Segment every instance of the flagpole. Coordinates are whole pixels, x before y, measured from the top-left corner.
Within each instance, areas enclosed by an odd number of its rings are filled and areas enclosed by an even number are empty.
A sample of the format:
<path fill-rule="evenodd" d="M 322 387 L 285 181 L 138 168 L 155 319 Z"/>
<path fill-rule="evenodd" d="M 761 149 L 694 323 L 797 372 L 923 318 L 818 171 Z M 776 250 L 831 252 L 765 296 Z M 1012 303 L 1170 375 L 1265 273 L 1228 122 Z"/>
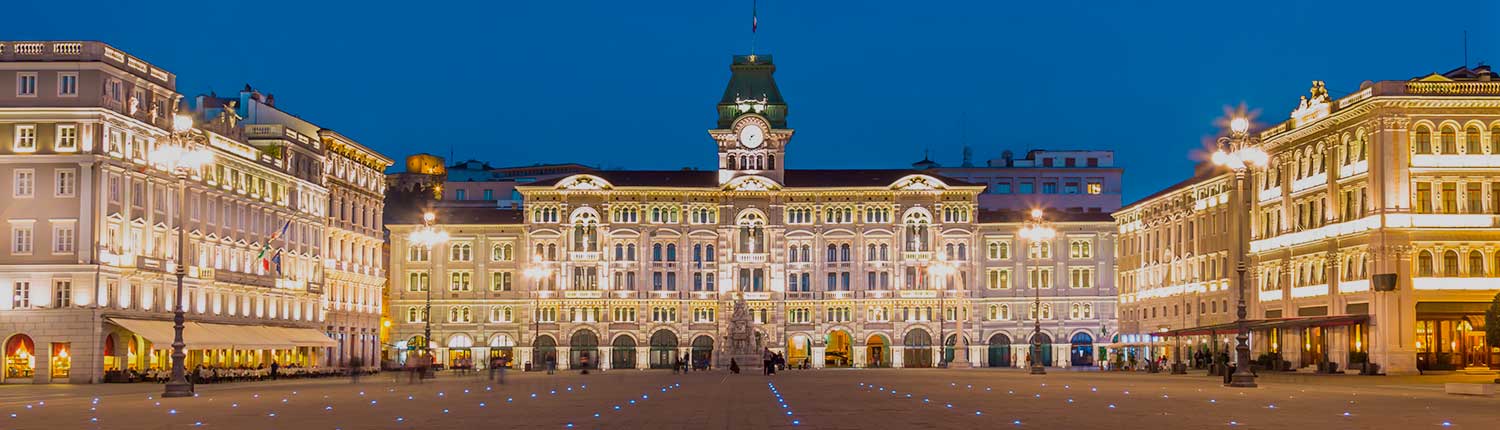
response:
<path fill-rule="evenodd" d="M 753 61 L 755 54 L 758 24 L 758 0 L 752 0 L 752 40 L 750 52 L 752 60 Z"/>

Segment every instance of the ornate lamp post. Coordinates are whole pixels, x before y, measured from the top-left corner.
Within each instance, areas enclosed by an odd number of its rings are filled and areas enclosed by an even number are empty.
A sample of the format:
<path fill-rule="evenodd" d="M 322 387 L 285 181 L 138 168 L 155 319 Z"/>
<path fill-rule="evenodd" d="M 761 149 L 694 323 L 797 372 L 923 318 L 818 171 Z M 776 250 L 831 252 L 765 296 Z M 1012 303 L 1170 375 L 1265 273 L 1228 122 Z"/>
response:
<path fill-rule="evenodd" d="M 412 244 L 425 248 L 428 253 L 428 282 L 425 286 L 424 325 L 424 343 L 421 347 L 425 357 L 431 358 L 432 354 L 431 350 L 432 340 L 431 333 L 432 281 L 434 275 L 432 265 L 434 248 L 448 240 L 450 236 L 447 232 L 432 226 L 436 218 L 434 212 L 424 212 L 423 217 L 423 226 L 414 231 L 407 238 Z M 426 378 L 432 376 L 433 366 L 429 365 L 425 367 Z"/>
<path fill-rule="evenodd" d="M 1235 226 L 1237 249 L 1236 255 L 1237 301 L 1236 370 L 1231 376 L 1229 387 L 1256 387 L 1255 377 L 1249 367 L 1250 346 L 1247 321 L 1246 280 L 1250 223 L 1253 207 L 1252 193 L 1254 189 L 1252 179 L 1254 170 L 1266 166 L 1269 156 L 1258 147 L 1259 141 L 1249 133 L 1249 119 L 1242 116 L 1236 116 L 1230 120 L 1230 134 L 1217 139 L 1218 149 L 1212 154 L 1212 160 L 1216 165 L 1231 168 L 1234 172 L 1242 206 Z"/>
<path fill-rule="evenodd" d="M 532 265 L 523 271 L 524 276 L 534 280 L 534 284 L 532 293 L 533 299 L 532 317 L 533 335 L 533 346 L 535 343 L 534 338 L 539 335 L 539 318 L 540 314 L 539 301 L 543 280 L 552 275 L 552 269 L 545 266 L 541 262 L 539 258 L 534 258 Z M 533 351 L 533 359 L 535 356 L 536 351 Z M 535 366 L 538 364 L 534 363 L 531 365 Z"/>
<path fill-rule="evenodd" d="M 946 336 L 943 330 L 946 323 L 946 306 L 944 298 L 948 293 L 948 286 L 947 281 L 948 277 L 957 271 L 956 264 L 948 262 L 944 256 L 931 267 L 931 272 L 938 280 L 937 285 L 939 289 L 940 309 L 939 340 L 946 349 Z M 966 368 L 971 367 L 967 357 L 966 344 L 963 339 L 963 330 L 964 316 L 956 310 L 955 315 L 955 350 L 953 359 L 946 364 L 950 368 Z M 963 304 L 960 298 L 959 303 Z"/>
<path fill-rule="evenodd" d="M 1030 214 L 1031 218 L 1020 231 L 1020 236 L 1027 241 L 1025 251 L 1029 261 L 1031 248 L 1035 242 L 1045 243 L 1043 246 L 1051 246 L 1048 242 L 1056 236 L 1056 230 L 1043 218 L 1044 212 L 1040 209 L 1033 209 Z M 1027 283 L 1034 283 L 1033 288 L 1035 296 L 1033 308 L 1036 313 L 1034 331 L 1031 343 L 1031 362 L 1030 373 L 1036 375 L 1046 375 L 1046 370 L 1042 362 L 1041 323 L 1041 290 L 1043 286 L 1040 282 L 1034 282 L 1029 274 Z"/>
<path fill-rule="evenodd" d="M 186 275 L 185 257 L 187 229 L 186 217 L 187 205 L 186 188 L 191 175 L 213 161 L 213 151 L 189 144 L 193 123 L 192 117 L 182 112 L 174 115 L 171 144 L 158 147 L 150 154 L 152 163 L 172 174 L 178 181 L 177 217 L 179 226 L 177 257 L 175 265 L 176 287 L 173 312 L 174 334 L 171 376 L 165 387 L 162 397 L 185 397 L 194 395 L 193 385 L 185 378 L 185 344 L 183 337 L 185 318 L 183 304 L 184 279 Z"/>

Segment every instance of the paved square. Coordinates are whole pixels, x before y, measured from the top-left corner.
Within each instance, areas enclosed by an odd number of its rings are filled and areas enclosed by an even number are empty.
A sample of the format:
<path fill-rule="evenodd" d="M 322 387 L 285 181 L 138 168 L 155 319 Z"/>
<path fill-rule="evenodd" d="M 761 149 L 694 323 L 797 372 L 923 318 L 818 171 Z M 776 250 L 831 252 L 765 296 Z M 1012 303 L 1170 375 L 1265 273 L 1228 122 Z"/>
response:
<path fill-rule="evenodd" d="M 414 385 L 385 374 L 352 385 L 348 380 L 312 380 L 201 386 L 198 398 L 160 399 L 157 385 L 35 386 L 0 386 L 0 429 L 267 429 L 271 428 L 340 429 L 519 428 L 557 429 L 650 428 L 743 429 L 784 428 L 873 429 L 1075 428 L 1310 428 L 1495 429 L 1500 421 L 1500 398 L 1443 395 L 1440 383 L 1454 380 L 1487 381 L 1489 377 L 1379 377 L 1275 375 L 1262 378 L 1262 389 L 1229 389 L 1210 377 L 1057 371 L 1042 377 L 1011 370 L 792 370 L 773 377 L 708 371 L 681 375 L 660 371 L 614 371 L 590 374 L 512 374 L 504 386 L 476 377 L 442 375 L 435 381 Z"/>

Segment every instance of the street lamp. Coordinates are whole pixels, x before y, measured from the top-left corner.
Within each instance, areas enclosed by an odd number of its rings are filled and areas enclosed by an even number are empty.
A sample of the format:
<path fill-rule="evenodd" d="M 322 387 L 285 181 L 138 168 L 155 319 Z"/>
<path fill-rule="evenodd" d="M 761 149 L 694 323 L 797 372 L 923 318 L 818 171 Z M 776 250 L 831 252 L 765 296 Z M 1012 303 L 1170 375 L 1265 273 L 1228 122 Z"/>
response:
<path fill-rule="evenodd" d="M 433 251 L 435 247 L 449 240 L 449 234 L 445 231 L 432 226 L 437 216 L 432 212 L 423 212 L 423 226 L 409 234 L 408 239 L 412 244 L 426 248 L 428 255 L 428 279 L 424 288 L 426 293 L 424 311 L 424 336 L 422 348 L 425 357 L 430 359 L 432 355 L 431 318 L 433 274 Z M 426 377 L 432 377 L 433 367 L 430 362 L 425 368 Z"/>
<path fill-rule="evenodd" d="M 946 322 L 946 305 L 944 299 L 948 292 L 948 286 L 946 282 L 949 276 L 957 271 L 956 264 L 947 261 L 945 256 L 940 253 L 940 260 L 931 267 L 931 272 L 938 278 L 940 318 L 939 327 L 939 339 L 946 350 L 946 340 L 944 329 Z M 947 363 L 949 368 L 966 368 L 970 367 L 963 335 L 964 331 L 963 327 L 964 315 L 955 308 L 955 350 L 953 359 Z M 960 298 L 959 303 L 963 304 Z"/>
<path fill-rule="evenodd" d="M 167 171 L 177 179 L 178 187 L 177 216 L 179 224 L 177 258 L 175 266 L 176 286 L 174 305 L 174 334 L 171 375 L 162 397 L 185 397 L 194 395 L 194 387 L 185 377 L 185 344 L 183 337 L 185 318 L 183 304 L 184 279 L 186 275 L 185 257 L 187 229 L 186 216 L 187 207 L 186 188 L 191 174 L 213 161 L 213 155 L 211 150 L 189 144 L 193 123 L 192 116 L 178 112 L 174 117 L 170 144 L 157 147 L 150 154 L 151 162 L 157 167 Z"/>
<path fill-rule="evenodd" d="M 526 277 L 534 280 L 532 295 L 533 297 L 532 319 L 533 327 L 533 346 L 535 343 L 535 339 L 539 334 L 539 320 L 540 312 L 539 299 L 541 292 L 541 287 L 543 280 L 551 275 L 553 269 L 544 266 L 539 257 L 534 257 L 532 265 L 525 269 L 522 274 Z M 533 358 L 535 358 L 536 351 L 533 351 Z M 535 366 L 538 364 L 534 363 L 531 365 Z"/>
<path fill-rule="evenodd" d="M 1025 249 L 1028 261 L 1030 257 L 1030 250 L 1034 243 L 1045 243 L 1055 237 L 1057 231 L 1044 218 L 1044 211 L 1040 209 L 1033 209 L 1030 213 L 1031 217 L 1020 231 L 1020 236 L 1027 241 Z M 1041 289 L 1043 285 L 1039 282 L 1034 282 L 1028 273 L 1028 283 L 1034 284 L 1032 288 L 1035 294 L 1034 311 L 1036 313 L 1034 331 L 1031 344 L 1031 364 L 1030 373 L 1036 375 L 1045 375 L 1046 371 L 1042 362 L 1041 323 Z"/>
<path fill-rule="evenodd" d="M 1249 367 L 1250 348 L 1248 344 L 1249 337 L 1247 319 L 1246 278 L 1250 220 L 1252 213 L 1253 170 L 1267 166 L 1268 156 L 1259 146 L 1259 140 L 1249 134 L 1249 119 L 1243 116 L 1236 116 L 1230 120 L 1230 135 L 1217 138 L 1218 148 L 1211 157 L 1215 165 L 1231 168 L 1234 172 L 1242 205 L 1239 219 L 1235 226 L 1236 236 L 1232 242 L 1237 244 L 1236 261 L 1237 288 L 1236 353 L 1236 369 L 1227 385 L 1233 387 L 1256 387 L 1255 377 Z"/>

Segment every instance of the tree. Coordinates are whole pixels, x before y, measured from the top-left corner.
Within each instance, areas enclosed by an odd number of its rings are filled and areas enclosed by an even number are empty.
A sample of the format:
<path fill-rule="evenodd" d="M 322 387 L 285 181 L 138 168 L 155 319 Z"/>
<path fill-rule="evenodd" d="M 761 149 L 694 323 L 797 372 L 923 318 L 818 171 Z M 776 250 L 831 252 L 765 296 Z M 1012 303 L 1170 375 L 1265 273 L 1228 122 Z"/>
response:
<path fill-rule="evenodd" d="M 1491 305 L 1485 314 L 1486 336 L 1487 343 L 1490 348 L 1500 347 L 1500 293 L 1497 293 L 1493 300 Z M 1496 378 L 1495 382 L 1500 384 L 1500 378 Z"/>

